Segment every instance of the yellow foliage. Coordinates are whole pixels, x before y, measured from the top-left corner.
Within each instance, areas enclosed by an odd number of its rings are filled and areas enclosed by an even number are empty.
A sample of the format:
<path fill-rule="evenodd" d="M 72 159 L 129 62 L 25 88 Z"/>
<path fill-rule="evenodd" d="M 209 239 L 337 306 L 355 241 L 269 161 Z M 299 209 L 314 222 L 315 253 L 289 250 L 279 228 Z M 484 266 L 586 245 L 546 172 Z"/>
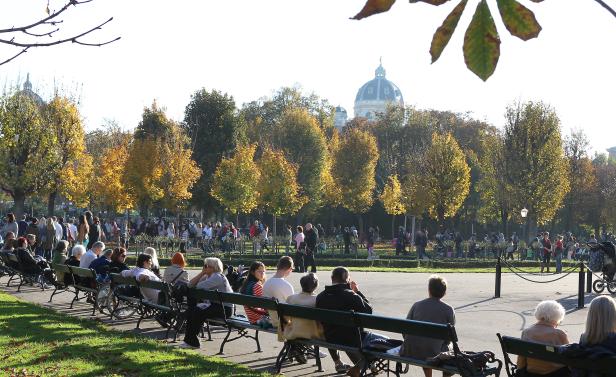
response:
<path fill-rule="evenodd" d="M 405 213 L 405 207 L 402 201 L 402 197 L 403 195 L 401 185 L 398 179 L 397 175 L 391 175 L 388 180 L 387 184 L 386 184 L 380 197 L 381 202 L 382 202 L 387 213 L 391 215 L 399 215 Z"/>
<path fill-rule="evenodd" d="M 300 194 L 300 186 L 297 181 L 297 167 L 286 159 L 284 155 L 281 151 L 275 151 L 268 148 L 264 151 L 262 156 L 258 162 L 258 166 L 261 174 L 258 185 L 258 190 L 262 207 L 274 215 L 279 216 L 285 214 L 291 215 L 296 213 L 308 201 L 307 197 Z"/>
<path fill-rule="evenodd" d="M 124 182 L 123 176 L 126 168 L 126 164 L 129 156 L 128 141 L 124 143 L 107 149 L 105 153 L 101 156 L 99 168 L 95 179 L 95 183 L 92 188 L 93 192 L 93 199 L 102 205 L 111 207 L 120 212 L 134 207 L 134 198 L 129 192 L 127 187 Z"/>
<path fill-rule="evenodd" d="M 70 164 L 63 170 L 62 176 L 62 184 L 59 189 L 61 194 L 68 200 L 74 202 L 77 207 L 85 208 L 89 206 L 90 202 L 90 192 L 92 180 L 93 166 L 93 159 L 89 154 L 83 151 L 75 158 L 74 162 Z"/>
<path fill-rule="evenodd" d="M 236 153 L 230 158 L 223 158 L 216 169 L 213 179 L 211 194 L 215 198 L 229 211 L 234 214 L 243 213 L 248 213 L 257 207 L 259 198 L 257 187 L 260 177 L 260 171 L 257 165 L 254 161 L 254 156 L 256 149 L 255 145 L 238 146 Z"/>

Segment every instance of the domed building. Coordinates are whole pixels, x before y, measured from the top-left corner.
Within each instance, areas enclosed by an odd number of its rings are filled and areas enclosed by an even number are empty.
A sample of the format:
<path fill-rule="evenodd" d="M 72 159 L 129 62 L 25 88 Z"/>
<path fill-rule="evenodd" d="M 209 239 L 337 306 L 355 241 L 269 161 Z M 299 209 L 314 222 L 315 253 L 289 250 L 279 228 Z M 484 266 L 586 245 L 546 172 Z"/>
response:
<path fill-rule="evenodd" d="M 403 96 L 399 88 L 392 82 L 386 79 L 386 72 L 381 63 L 375 71 L 375 78 L 362 86 L 357 93 L 354 105 L 354 113 L 355 117 L 363 117 L 372 120 L 376 119 L 376 114 L 385 112 L 388 105 L 392 104 L 397 105 L 404 106 Z"/>
<path fill-rule="evenodd" d="M 341 130 L 346 124 L 348 116 L 347 113 L 346 109 L 338 105 L 335 109 L 334 122 L 334 126 L 339 130 Z"/>
<path fill-rule="evenodd" d="M 19 91 L 19 94 L 24 95 L 30 98 L 40 107 L 44 105 L 44 101 L 43 100 L 37 93 L 33 91 L 32 86 L 32 84 L 29 79 L 29 74 L 28 72 L 26 79 L 26 80 L 23 85 L 23 90 Z"/>

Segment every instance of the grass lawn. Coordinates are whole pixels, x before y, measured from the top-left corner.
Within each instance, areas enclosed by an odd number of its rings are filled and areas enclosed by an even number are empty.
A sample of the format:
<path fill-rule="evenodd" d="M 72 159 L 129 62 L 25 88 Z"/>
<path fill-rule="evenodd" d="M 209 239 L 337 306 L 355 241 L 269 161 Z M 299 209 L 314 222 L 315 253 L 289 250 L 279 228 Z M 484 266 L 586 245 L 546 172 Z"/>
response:
<path fill-rule="evenodd" d="M 112 330 L 103 325 L 91 320 L 82 320 L 28 303 L 19 300 L 7 294 L 0 292 L 0 375 L 20 377 L 49 376 L 77 376 L 81 377 L 108 376 L 267 376 L 267 374 L 252 371 L 219 358 L 201 356 L 193 351 L 175 349 L 148 338 Z"/>

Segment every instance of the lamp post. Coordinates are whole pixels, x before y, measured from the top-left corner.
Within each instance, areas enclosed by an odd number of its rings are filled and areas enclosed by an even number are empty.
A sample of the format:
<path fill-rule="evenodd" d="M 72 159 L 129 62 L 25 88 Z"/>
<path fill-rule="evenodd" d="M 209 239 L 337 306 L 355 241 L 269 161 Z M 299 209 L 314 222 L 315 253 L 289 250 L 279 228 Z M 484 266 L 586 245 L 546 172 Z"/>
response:
<path fill-rule="evenodd" d="M 520 212 L 521 216 L 525 221 L 524 227 L 523 238 L 525 241 L 525 242 L 529 241 L 526 239 L 526 230 L 528 210 L 524 207 Z"/>

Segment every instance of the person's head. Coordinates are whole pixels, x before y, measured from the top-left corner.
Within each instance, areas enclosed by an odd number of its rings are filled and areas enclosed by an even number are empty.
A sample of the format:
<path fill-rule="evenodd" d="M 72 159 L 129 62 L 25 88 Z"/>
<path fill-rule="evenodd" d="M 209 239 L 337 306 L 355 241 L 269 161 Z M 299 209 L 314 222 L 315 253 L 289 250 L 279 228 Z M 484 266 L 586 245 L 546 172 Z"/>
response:
<path fill-rule="evenodd" d="M 255 261 L 250 265 L 248 279 L 264 282 L 265 281 L 266 271 L 265 265 L 261 262 L 259 261 Z"/>
<path fill-rule="evenodd" d="M 36 217 L 32 217 L 31 222 L 32 225 L 37 225 L 38 223 L 38 219 Z"/>
<path fill-rule="evenodd" d="M 544 232 L 544 238 L 549 238 L 549 232 Z"/>
<path fill-rule="evenodd" d="M 117 248 L 114 248 L 110 258 L 112 262 L 119 263 L 125 263 L 126 255 L 127 257 L 127 252 L 125 248 L 121 247 Z"/>
<path fill-rule="evenodd" d="M 223 265 L 221 260 L 219 258 L 213 257 L 209 257 L 204 259 L 204 267 L 205 267 L 207 271 L 207 275 L 209 276 L 215 273 L 221 273 L 223 269 Z"/>
<path fill-rule="evenodd" d="M 285 276 L 286 276 L 291 273 L 294 267 L 293 259 L 289 256 L 282 256 L 277 263 L 277 273 L 281 273 Z"/>
<path fill-rule="evenodd" d="M 157 257 L 157 253 L 155 249 L 151 247 L 146 247 L 143 253 L 151 256 L 153 265 L 154 266 L 158 267 L 159 265 Z"/>
<path fill-rule="evenodd" d="M 292 229 L 291 225 L 287 225 L 287 229 L 290 230 Z"/>
<path fill-rule="evenodd" d="M 101 257 L 103 257 L 109 260 L 111 260 L 111 257 L 113 253 L 113 250 L 111 249 L 106 249 L 101 253 Z"/>
<path fill-rule="evenodd" d="M 80 260 L 81 256 L 86 253 L 86 250 L 84 246 L 82 245 L 74 245 L 72 249 L 72 256 L 73 256 L 78 260 Z"/>
<path fill-rule="evenodd" d="M 7 240 L 11 240 L 15 239 L 15 235 L 14 232 L 10 231 L 8 232 L 7 232 L 4 238 L 6 243 Z"/>
<path fill-rule="evenodd" d="M 62 217 L 58 217 L 57 222 L 60 224 L 64 224 L 64 218 Z"/>
<path fill-rule="evenodd" d="M 12 213 L 8 213 L 6 216 L 7 222 L 11 223 L 15 221 L 15 215 Z"/>
<path fill-rule="evenodd" d="M 94 218 L 93 216 L 93 224 L 100 224 L 100 220 L 99 218 L 95 216 Z"/>
<path fill-rule="evenodd" d="M 172 265 L 176 265 L 182 268 L 184 268 L 186 265 L 186 261 L 184 256 L 183 253 L 179 252 L 176 252 L 171 259 L 171 261 Z"/>
<path fill-rule="evenodd" d="M 15 242 L 16 248 L 26 248 L 28 244 L 28 243 L 27 239 L 23 237 L 19 237 L 16 242 L 16 244 Z"/>
<path fill-rule="evenodd" d="M 87 222 L 91 222 L 93 217 L 92 213 L 89 211 L 85 211 L 83 215 L 87 221 Z"/>
<path fill-rule="evenodd" d="M 92 245 L 91 249 L 96 255 L 100 255 L 100 253 L 104 250 L 105 246 L 104 242 L 98 241 Z"/>
<path fill-rule="evenodd" d="M 445 279 L 437 275 L 433 275 L 429 278 L 428 285 L 428 289 L 430 297 L 437 298 L 439 299 L 445 296 L 447 288 L 447 283 Z"/>
<path fill-rule="evenodd" d="M 297 226 L 297 233 L 302 233 L 303 231 L 303 227 L 301 226 Z"/>
<path fill-rule="evenodd" d="M 546 300 L 539 303 L 536 308 L 534 314 L 537 321 L 547 323 L 553 326 L 558 326 L 564 318 L 565 314 L 565 310 L 563 306 L 557 302 L 553 300 Z"/>
<path fill-rule="evenodd" d="M 332 272 L 331 278 L 332 284 L 341 284 L 348 283 L 350 277 L 349 270 L 344 267 L 340 266 L 333 269 Z"/>
<path fill-rule="evenodd" d="M 27 243 L 30 245 L 34 245 L 36 242 L 36 236 L 32 234 L 27 234 L 26 237 Z"/>
<path fill-rule="evenodd" d="M 47 228 L 53 230 L 54 228 L 54 222 L 52 217 L 50 217 L 46 220 L 46 224 Z"/>
<path fill-rule="evenodd" d="M 68 249 L 69 243 L 68 241 L 64 240 L 59 240 L 57 244 L 55 250 L 56 253 L 64 254 L 65 255 Z"/>
<path fill-rule="evenodd" d="M 306 231 L 310 230 L 312 229 L 312 225 L 311 223 L 307 223 L 305 226 Z"/>
<path fill-rule="evenodd" d="M 309 273 L 305 275 L 300 279 L 300 283 L 302 290 L 302 292 L 310 293 L 310 294 L 314 292 L 318 286 L 318 279 L 316 275 L 312 273 Z"/>
<path fill-rule="evenodd" d="M 581 343 L 591 345 L 600 343 L 606 339 L 610 333 L 616 333 L 616 303 L 610 296 L 598 296 L 591 301 L 587 315 L 585 331 L 582 335 L 581 339 Z"/>
<path fill-rule="evenodd" d="M 137 261 L 136 266 L 140 268 L 149 269 L 151 268 L 152 264 L 152 256 L 151 256 L 147 254 L 140 254 L 137 259 Z"/>

